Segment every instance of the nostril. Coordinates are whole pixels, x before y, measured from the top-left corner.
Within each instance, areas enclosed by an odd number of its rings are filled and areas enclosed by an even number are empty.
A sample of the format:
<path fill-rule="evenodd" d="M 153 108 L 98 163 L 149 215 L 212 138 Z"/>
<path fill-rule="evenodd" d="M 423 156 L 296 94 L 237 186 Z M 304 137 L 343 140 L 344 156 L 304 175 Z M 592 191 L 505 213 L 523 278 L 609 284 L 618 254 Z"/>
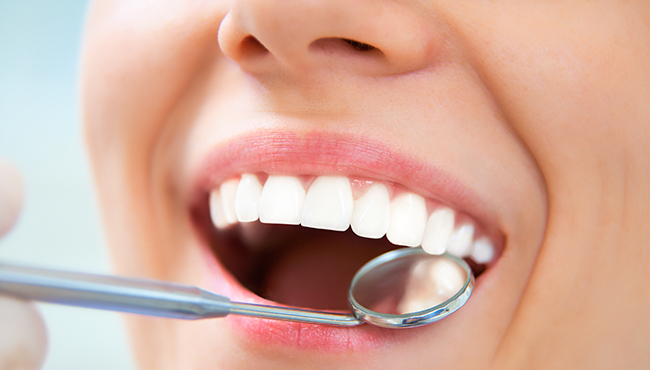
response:
<path fill-rule="evenodd" d="M 342 38 L 342 42 L 343 41 L 351 46 L 354 50 L 362 52 L 368 51 L 376 49 L 374 46 L 364 43 L 349 39 Z"/>
<path fill-rule="evenodd" d="M 423 19 L 416 6 L 404 6 L 401 1 L 395 1 L 299 0 L 276 1 L 260 0 L 234 1 L 222 20 L 218 30 L 218 45 L 223 54 L 236 63 L 246 72 L 260 75 L 279 70 L 302 73 L 308 71 L 322 70 L 378 76 L 402 74 L 429 67 L 437 61 L 445 42 L 445 25 Z"/>
<path fill-rule="evenodd" d="M 309 47 L 310 51 L 315 52 L 324 52 L 328 54 L 353 54 L 371 56 L 383 55 L 383 53 L 380 49 L 369 44 L 346 38 L 322 38 L 312 42 Z"/>
<path fill-rule="evenodd" d="M 240 48 L 241 55 L 249 57 L 254 56 L 260 55 L 268 53 L 268 50 L 258 39 L 251 35 L 248 35 L 242 40 Z"/>

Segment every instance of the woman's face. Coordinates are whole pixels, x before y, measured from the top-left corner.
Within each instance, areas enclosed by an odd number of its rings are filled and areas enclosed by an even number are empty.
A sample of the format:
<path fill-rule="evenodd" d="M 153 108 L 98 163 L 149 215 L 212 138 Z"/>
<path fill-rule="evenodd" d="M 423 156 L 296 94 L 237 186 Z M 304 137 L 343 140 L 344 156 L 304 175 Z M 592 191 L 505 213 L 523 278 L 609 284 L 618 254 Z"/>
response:
<path fill-rule="evenodd" d="M 283 304 L 317 308 L 343 308 L 347 278 L 367 259 L 397 245 L 419 244 L 423 236 L 429 248 L 452 248 L 469 259 L 478 277 L 474 295 L 462 309 L 438 323 L 411 330 L 391 330 L 365 326 L 349 329 L 232 317 L 196 322 L 129 317 L 138 362 L 148 368 L 282 368 L 291 367 L 454 368 L 554 366 L 640 360 L 650 324 L 644 313 L 650 298 L 639 277 L 648 274 L 648 233 L 642 225 L 646 210 L 650 129 L 650 6 L 644 1 L 611 2 L 431 1 L 258 0 L 198 1 L 97 1 L 90 10 L 83 62 L 83 115 L 108 237 L 118 272 L 197 285 L 240 301 Z M 329 194 L 343 194 L 338 208 L 321 201 Z M 317 230 L 345 228 L 351 219 L 353 231 L 342 232 Z M 302 222 L 315 227 L 276 225 Z M 259 216 L 266 224 L 244 222 Z"/>

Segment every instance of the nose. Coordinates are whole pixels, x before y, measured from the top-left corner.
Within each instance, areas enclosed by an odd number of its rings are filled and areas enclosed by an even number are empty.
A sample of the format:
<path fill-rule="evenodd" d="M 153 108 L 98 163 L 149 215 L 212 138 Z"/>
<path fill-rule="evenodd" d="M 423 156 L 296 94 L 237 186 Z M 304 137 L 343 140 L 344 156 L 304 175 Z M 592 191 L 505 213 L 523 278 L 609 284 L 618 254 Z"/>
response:
<path fill-rule="evenodd" d="M 241 68 L 251 73 L 264 73 L 280 68 L 309 72 L 320 68 L 333 69 L 339 71 L 352 71 L 365 75 L 389 75 L 405 73 L 420 69 L 432 64 L 442 43 L 441 34 L 434 22 L 426 21 L 415 5 L 411 6 L 389 0 L 234 0 L 230 10 L 223 20 L 219 30 L 219 45 L 224 54 L 240 64 Z"/>

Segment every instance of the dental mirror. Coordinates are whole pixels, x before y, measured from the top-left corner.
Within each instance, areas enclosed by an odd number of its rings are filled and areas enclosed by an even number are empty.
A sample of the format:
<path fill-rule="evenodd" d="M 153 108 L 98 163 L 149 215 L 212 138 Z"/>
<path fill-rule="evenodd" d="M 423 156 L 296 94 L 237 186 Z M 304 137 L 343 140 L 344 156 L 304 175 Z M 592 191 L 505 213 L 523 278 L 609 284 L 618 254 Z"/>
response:
<path fill-rule="evenodd" d="M 472 292 L 474 284 L 474 276 L 468 264 L 463 260 L 450 254 L 436 255 L 427 254 L 420 248 L 406 248 L 388 252 L 370 261 L 359 270 L 353 279 L 349 290 L 348 299 L 354 316 L 363 321 L 374 325 L 389 328 L 405 328 L 421 326 L 437 321 L 454 312 L 466 303 Z"/>
<path fill-rule="evenodd" d="M 469 266 L 461 259 L 448 254 L 437 256 L 428 254 L 420 248 L 406 248 L 392 251 L 375 258 L 362 267 L 353 278 L 348 295 L 352 314 L 235 302 L 226 297 L 191 286 L 173 283 L 34 268 L 4 264 L 0 264 L 0 294 L 12 295 L 29 300 L 155 316 L 191 320 L 224 317 L 231 314 L 270 319 L 337 326 L 354 326 L 365 323 L 387 328 L 407 328 L 425 325 L 444 318 L 464 305 L 472 293 L 474 282 L 474 276 Z"/>

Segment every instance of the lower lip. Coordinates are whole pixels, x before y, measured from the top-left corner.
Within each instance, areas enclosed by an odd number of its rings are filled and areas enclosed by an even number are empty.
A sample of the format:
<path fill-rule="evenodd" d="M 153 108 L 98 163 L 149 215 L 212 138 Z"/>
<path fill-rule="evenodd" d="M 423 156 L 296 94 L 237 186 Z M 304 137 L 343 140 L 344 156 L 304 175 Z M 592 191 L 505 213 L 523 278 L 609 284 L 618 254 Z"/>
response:
<path fill-rule="evenodd" d="M 392 343 L 415 335 L 425 328 L 416 328 L 408 330 L 398 330 L 381 328 L 365 324 L 350 328 L 344 328 L 322 325 L 309 324 L 253 318 L 233 315 L 225 319 L 229 322 L 232 332 L 244 336 L 247 342 L 252 341 L 258 344 L 267 346 L 271 345 L 297 348 L 322 353 L 339 353 L 349 351 L 355 352 L 374 349 L 386 345 L 388 341 Z M 208 288 L 213 291 L 226 295 L 234 301 L 258 304 L 279 306 L 279 304 L 264 299 L 247 290 L 222 267 L 215 258 L 207 245 L 203 245 L 202 249 L 207 266 L 209 275 Z"/>

